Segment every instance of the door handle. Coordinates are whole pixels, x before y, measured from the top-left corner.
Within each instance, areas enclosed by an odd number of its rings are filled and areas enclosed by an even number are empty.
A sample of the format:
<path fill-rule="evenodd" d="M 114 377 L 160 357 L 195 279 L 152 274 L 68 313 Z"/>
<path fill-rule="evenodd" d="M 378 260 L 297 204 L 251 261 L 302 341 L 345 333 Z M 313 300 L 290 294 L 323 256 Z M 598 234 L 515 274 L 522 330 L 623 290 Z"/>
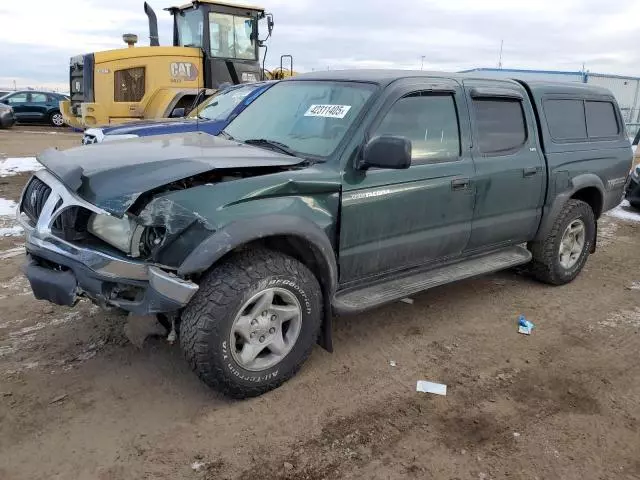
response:
<path fill-rule="evenodd" d="M 470 184 L 470 179 L 468 178 L 458 178 L 451 181 L 451 187 L 453 191 L 465 190 L 469 188 Z"/>
<path fill-rule="evenodd" d="M 530 177 L 536 175 L 538 172 L 538 167 L 529 167 L 523 169 L 523 177 Z"/>

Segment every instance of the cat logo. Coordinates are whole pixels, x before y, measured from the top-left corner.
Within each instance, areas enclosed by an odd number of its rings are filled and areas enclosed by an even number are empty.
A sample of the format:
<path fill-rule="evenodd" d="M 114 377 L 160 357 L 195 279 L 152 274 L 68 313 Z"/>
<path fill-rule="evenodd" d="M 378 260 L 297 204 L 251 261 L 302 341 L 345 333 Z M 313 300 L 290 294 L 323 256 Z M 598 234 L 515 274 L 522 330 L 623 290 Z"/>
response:
<path fill-rule="evenodd" d="M 198 71 L 197 67 L 193 64 L 188 62 L 172 62 L 170 65 L 170 76 L 172 77 L 172 81 L 192 80 L 196 79 L 198 75 Z"/>

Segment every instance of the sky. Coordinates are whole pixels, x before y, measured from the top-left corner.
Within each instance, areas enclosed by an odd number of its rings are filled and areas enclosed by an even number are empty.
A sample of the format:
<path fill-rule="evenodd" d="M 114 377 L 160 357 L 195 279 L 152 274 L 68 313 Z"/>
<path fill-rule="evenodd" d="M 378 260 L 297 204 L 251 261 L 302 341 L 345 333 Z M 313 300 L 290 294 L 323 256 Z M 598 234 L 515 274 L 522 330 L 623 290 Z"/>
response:
<path fill-rule="evenodd" d="M 640 1 L 634 0 L 468 0 L 263 0 L 262 6 L 275 17 L 274 33 L 268 44 L 267 67 L 277 65 L 281 54 L 293 54 L 295 71 L 353 68 L 392 68 L 452 71 L 498 65 L 500 45 L 504 41 L 502 64 L 504 68 L 517 68 L 579 71 L 583 67 L 592 72 L 640 76 Z M 28 0 L 28 6 L 18 1 L 0 0 L 0 87 L 43 87 L 68 90 L 68 58 L 81 53 L 124 47 L 122 33 L 136 33 L 139 38 L 139 45 L 148 45 L 148 26 L 142 0 Z M 148 0 L 158 16 L 161 45 L 169 45 L 172 40 L 172 19 L 164 8 L 188 1 Z"/>

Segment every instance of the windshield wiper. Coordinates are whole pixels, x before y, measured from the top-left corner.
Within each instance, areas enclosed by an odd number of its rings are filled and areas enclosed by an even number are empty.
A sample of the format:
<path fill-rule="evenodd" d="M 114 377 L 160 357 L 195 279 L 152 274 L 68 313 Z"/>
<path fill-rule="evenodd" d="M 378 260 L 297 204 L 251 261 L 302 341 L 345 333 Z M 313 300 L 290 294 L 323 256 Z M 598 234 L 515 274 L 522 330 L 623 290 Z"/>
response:
<path fill-rule="evenodd" d="M 259 139 L 252 139 L 244 140 L 244 143 L 251 145 L 268 147 L 272 149 L 291 156 L 297 156 L 296 152 L 287 145 L 277 141 L 261 138 Z"/>
<path fill-rule="evenodd" d="M 219 132 L 218 136 L 221 136 L 226 139 L 231 141 L 235 140 L 233 136 L 232 136 L 223 129 Z"/>

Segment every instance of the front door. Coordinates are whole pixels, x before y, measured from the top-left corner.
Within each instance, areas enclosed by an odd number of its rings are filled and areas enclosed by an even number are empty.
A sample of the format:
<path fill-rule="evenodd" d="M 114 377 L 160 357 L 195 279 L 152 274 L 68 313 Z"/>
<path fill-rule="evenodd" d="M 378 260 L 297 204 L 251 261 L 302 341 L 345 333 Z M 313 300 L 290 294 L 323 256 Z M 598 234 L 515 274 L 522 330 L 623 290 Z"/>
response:
<path fill-rule="evenodd" d="M 20 92 L 12 95 L 8 97 L 5 101 L 9 105 L 13 108 L 15 115 L 18 121 L 28 119 L 29 115 L 27 106 L 28 98 L 28 92 Z"/>
<path fill-rule="evenodd" d="M 470 108 L 474 139 L 473 154 L 476 171 L 476 198 L 471 237 L 467 247 L 468 252 L 530 241 L 538 228 L 541 216 L 547 176 L 544 158 L 538 141 L 534 113 L 529 102 L 525 100 L 527 95 L 522 86 L 509 82 L 496 86 L 496 82 L 487 83 L 480 80 L 465 80 L 464 84 Z"/>
<path fill-rule="evenodd" d="M 348 164 L 343 185 L 340 234 L 340 280 L 342 284 L 461 255 L 469 240 L 474 201 L 472 178 L 474 174 L 473 162 L 468 149 L 470 138 L 467 109 L 462 88 L 454 80 L 435 85 L 425 79 L 412 81 L 411 86 L 398 87 L 385 103 L 370 130 L 368 138 L 384 134 L 407 137 L 412 142 L 412 163 L 410 168 L 402 170 L 374 169 L 360 171 Z"/>

